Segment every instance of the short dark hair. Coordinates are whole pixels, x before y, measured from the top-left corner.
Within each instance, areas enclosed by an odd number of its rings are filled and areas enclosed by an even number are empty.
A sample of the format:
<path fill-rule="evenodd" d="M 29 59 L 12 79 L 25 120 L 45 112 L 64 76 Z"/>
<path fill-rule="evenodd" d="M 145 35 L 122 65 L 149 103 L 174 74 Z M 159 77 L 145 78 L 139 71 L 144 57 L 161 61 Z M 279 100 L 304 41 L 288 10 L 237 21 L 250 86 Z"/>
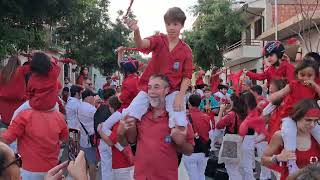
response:
<path fill-rule="evenodd" d="M 313 60 L 315 60 L 319 65 L 320 63 L 320 57 L 319 53 L 314 52 L 311 52 L 307 53 L 304 57 L 304 58 L 309 57 L 313 58 Z"/>
<path fill-rule="evenodd" d="M 31 72 L 40 74 L 41 75 L 48 75 L 49 72 L 51 68 L 51 62 L 49 56 L 48 57 L 45 53 L 39 52 L 35 53 L 34 53 L 30 64 L 30 68 Z"/>
<path fill-rule="evenodd" d="M 300 118 L 303 118 L 309 109 L 314 108 L 319 108 L 319 107 L 316 101 L 312 99 L 305 99 L 303 100 L 302 100 L 294 106 L 293 110 L 289 113 L 291 114 L 290 116 L 293 120 L 297 122 L 298 121 L 302 119 Z"/>
<path fill-rule="evenodd" d="M 183 27 L 186 19 L 186 15 L 185 14 L 180 8 L 176 7 L 173 7 L 168 9 L 164 16 L 164 20 L 166 24 L 174 22 L 180 22 Z"/>
<path fill-rule="evenodd" d="M 308 56 L 306 57 L 304 57 L 302 61 L 295 69 L 295 75 L 297 76 L 299 71 L 300 71 L 306 68 L 311 67 L 313 69 L 314 69 L 316 77 L 320 76 L 319 75 L 319 64 L 315 61 L 314 61 L 312 57 Z"/>
<path fill-rule="evenodd" d="M 194 107 L 199 107 L 201 102 L 201 97 L 199 95 L 193 94 L 191 95 L 190 95 L 189 99 L 189 103 Z"/>
<path fill-rule="evenodd" d="M 109 102 L 109 106 L 115 110 L 116 111 L 121 107 L 121 103 L 118 98 L 118 97 L 114 95 L 115 96 L 111 96 L 108 101 Z"/>
<path fill-rule="evenodd" d="M 153 79 L 158 78 L 165 82 L 165 87 L 170 87 L 170 85 L 168 77 L 162 74 L 155 74 L 151 76 L 150 79 Z"/>
<path fill-rule="evenodd" d="M 227 89 L 229 88 L 225 85 L 221 84 L 218 85 L 218 90 Z"/>
<path fill-rule="evenodd" d="M 203 90 L 203 92 L 210 91 L 211 93 L 211 89 L 209 87 L 205 87 Z"/>
<path fill-rule="evenodd" d="M 69 87 L 64 87 L 62 91 L 65 92 L 69 92 L 69 90 L 70 92 Z"/>
<path fill-rule="evenodd" d="M 116 90 L 112 88 L 106 88 L 108 89 L 104 89 L 103 92 L 103 96 L 104 100 L 106 100 L 110 98 L 112 96 L 116 94 Z"/>
<path fill-rule="evenodd" d="M 87 97 L 91 96 L 95 96 L 96 94 L 92 91 L 88 89 L 87 89 L 83 91 L 81 95 L 82 95 L 82 100 L 83 100 Z"/>
<path fill-rule="evenodd" d="M 73 97 L 77 94 L 75 93 L 79 93 L 80 96 L 80 94 L 82 89 L 83 88 L 77 85 L 72 85 L 70 89 L 70 96 Z"/>
<path fill-rule="evenodd" d="M 262 91 L 263 91 L 262 87 L 259 85 L 253 85 L 251 88 L 252 91 L 257 93 L 258 95 L 262 95 Z"/>

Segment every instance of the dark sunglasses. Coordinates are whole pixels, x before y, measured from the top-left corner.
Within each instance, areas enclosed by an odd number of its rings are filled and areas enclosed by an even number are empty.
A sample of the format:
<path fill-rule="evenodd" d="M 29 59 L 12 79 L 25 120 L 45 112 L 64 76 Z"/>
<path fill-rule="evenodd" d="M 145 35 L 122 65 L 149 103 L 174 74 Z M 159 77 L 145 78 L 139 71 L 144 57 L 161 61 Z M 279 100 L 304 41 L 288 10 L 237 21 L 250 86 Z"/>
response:
<path fill-rule="evenodd" d="M 15 160 L 10 163 L 6 166 L 3 168 L 5 169 L 9 167 L 14 164 L 16 164 L 20 169 L 22 165 L 22 161 L 21 156 L 22 155 L 15 153 Z"/>

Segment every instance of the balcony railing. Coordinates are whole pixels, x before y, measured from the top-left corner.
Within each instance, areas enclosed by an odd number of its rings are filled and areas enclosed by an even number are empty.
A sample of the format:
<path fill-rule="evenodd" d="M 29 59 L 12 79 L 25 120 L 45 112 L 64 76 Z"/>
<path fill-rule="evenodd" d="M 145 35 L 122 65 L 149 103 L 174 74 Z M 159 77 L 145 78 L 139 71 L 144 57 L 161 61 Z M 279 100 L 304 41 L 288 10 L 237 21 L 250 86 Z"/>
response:
<path fill-rule="evenodd" d="M 261 41 L 253 39 L 243 39 L 245 40 L 241 40 L 232 45 L 228 46 L 224 51 L 224 53 L 226 53 L 238 48 L 244 46 L 259 46 L 261 45 Z"/>

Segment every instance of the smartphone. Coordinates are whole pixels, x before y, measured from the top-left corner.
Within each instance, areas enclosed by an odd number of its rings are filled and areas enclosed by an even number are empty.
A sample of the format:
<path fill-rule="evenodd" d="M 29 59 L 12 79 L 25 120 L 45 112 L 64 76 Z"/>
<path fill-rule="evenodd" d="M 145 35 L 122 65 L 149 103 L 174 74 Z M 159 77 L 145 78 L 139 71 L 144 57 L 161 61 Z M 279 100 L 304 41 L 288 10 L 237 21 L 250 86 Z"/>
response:
<path fill-rule="evenodd" d="M 68 156 L 69 160 L 75 160 L 75 159 L 80 151 L 80 131 L 81 130 L 77 129 L 70 128 L 69 131 L 69 135 L 68 152 Z"/>

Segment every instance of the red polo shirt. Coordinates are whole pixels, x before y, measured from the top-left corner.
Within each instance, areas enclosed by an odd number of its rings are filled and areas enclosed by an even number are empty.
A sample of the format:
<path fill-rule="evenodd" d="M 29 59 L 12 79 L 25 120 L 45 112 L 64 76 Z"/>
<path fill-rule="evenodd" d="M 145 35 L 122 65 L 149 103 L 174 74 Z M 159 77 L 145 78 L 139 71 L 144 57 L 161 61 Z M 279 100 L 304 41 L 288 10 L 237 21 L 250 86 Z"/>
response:
<path fill-rule="evenodd" d="M 171 142 L 170 136 L 171 130 L 168 126 L 168 114 L 166 113 L 154 120 L 152 116 L 153 115 L 152 111 L 148 111 L 137 124 L 137 129 L 138 133 L 137 140 L 137 149 L 135 159 L 135 174 L 134 176 L 135 180 L 178 180 L 178 163 L 177 152 L 174 143 Z M 194 135 L 191 127 L 189 124 L 188 129 L 187 141 L 194 145 Z"/>
<path fill-rule="evenodd" d="M 246 75 L 252 79 L 257 80 L 263 80 L 267 79 L 268 86 L 268 88 L 272 79 L 285 79 L 289 81 L 294 80 L 295 78 L 294 69 L 295 69 L 293 65 L 288 62 L 288 61 L 283 59 L 280 64 L 277 68 L 273 66 L 269 67 L 268 69 L 261 73 L 256 73 L 249 71 L 248 72 Z"/>
<path fill-rule="evenodd" d="M 138 86 L 139 80 L 139 76 L 135 73 L 133 74 L 129 74 L 124 80 L 122 84 L 121 93 L 119 97 L 120 101 L 122 102 L 121 109 L 126 108 L 130 105 L 131 102 L 135 97 L 138 93 L 139 91 Z"/>
<path fill-rule="evenodd" d="M 208 133 L 210 130 L 210 118 L 206 113 L 202 112 L 197 108 L 190 108 L 189 111 L 192 119 L 192 123 L 194 130 L 195 133 L 199 133 L 198 134 L 201 138 L 202 139 L 207 142 L 209 139 L 209 133 Z"/>
<path fill-rule="evenodd" d="M 47 76 L 40 75 L 36 73 L 33 73 L 30 78 L 28 83 L 27 90 L 27 94 L 29 99 L 29 103 L 32 108 L 38 110 L 49 110 L 53 108 L 57 102 L 58 96 L 58 85 L 57 80 L 59 75 L 60 69 L 60 68 L 56 63 L 52 62 L 52 67 Z"/>
<path fill-rule="evenodd" d="M 315 92 L 314 88 L 307 86 L 300 82 L 296 80 L 294 80 L 289 83 L 290 89 L 290 93 L 287 95 L 285 97 L 283 101 L 283 106 L 284 106 L 283 110 L 281 114 L 281 118 L 287 117 L 292 110 L 295 105 L 300 101 L 304 99 L 315 99 L 317 95 L 316 90 Z"/>
<path fill-rule="evenodd" d="M 26 110 L 19 113 L 17 117 L 13 120 L 7 131 L 6 131 L 1 135 L 6 141 L 11 142 L 17 139 L 18 141 L 18 151 L 21 155 L 23 161 L 22 168 L 29 171 L 36 172 L 46 172 L 58 164 L 58 157 L 60 150 L 60 140 L 68 140 L 68 128 L 63 116 L 60 112 L 50 111 L 50 112 L 31 110 Z"/>
<path fill-rule="evenodd" d="M 197 72 L 199 73 L 197 78 L 196 81 L 196 85 L 203 85 L 204 84 L 203 77 L 205 74 L 206 73 L 202 70 L 203 71 Z"/>
<path fill-rule="evenodd" d="M 5 124 L 9 125 L 14 112 L 26 99 L 26 89 L 25 78 L 26 74 L 30 71 L 30 69 L 28 65 L 26 66 L 19 66 L 16 70 L 14 74 L 12 75 L 11 80 L 7 83 L 1 82 L 1 80 L 0 81 L 0 114 L 3 121 Z M 1 74 L 0 73 L 0 78 L 1 78 Z"/>
<path fill-rule="evenodd" d="M 229 133 L 236 133 L 234 132 L 235 126 L 235 121 L 237 118 L 237 125 L 236 129 L 239 130 L 240 125 L 242 121 L 239 116 L 236 118 L 237 115 L 236 114 L 234 111 L 230 111 L 217 122 L 216 127 L 217 129 L 221 129 L 226 128 L 226 132 Z"/>
<path fill-rule="evenodd" d="M 150 47 L 144 50 L 147 52 L 152 52 L 152 58 L 148 64 L 140 79 L 139 84 L 140 89 L 147 92 L 147 87 L 149 80 L 150 76 L 154 74 L 162 74 L 167 76 L 169 80 L 172 91 L 179 90 L 183 77 L 191 79 L 192 77 L 193 66 L 192 61 L 192 52 L 189 46 L 184 42 L 180 40 L 174 49 L 169 53 L 169 44 L 168 40 L 167 35 L 161 34 L 147 38 L 150 42 Z"/>
<path fill-rule="evenodd" d="M 112 147 L 112 169 L 127 168 L 133 166 L 133 154 L 131 150 L 130 146 L 126 146 L 124 150 L 120 152 L 118 149 L 113 146 Z M 117 130 L 120 122 L 117 122 L 112 128 L 112 132 L 110 136 L 110 140 L 111 140 L 113 144 L 116 144 L 118 142 L 117 139 Z"/>

